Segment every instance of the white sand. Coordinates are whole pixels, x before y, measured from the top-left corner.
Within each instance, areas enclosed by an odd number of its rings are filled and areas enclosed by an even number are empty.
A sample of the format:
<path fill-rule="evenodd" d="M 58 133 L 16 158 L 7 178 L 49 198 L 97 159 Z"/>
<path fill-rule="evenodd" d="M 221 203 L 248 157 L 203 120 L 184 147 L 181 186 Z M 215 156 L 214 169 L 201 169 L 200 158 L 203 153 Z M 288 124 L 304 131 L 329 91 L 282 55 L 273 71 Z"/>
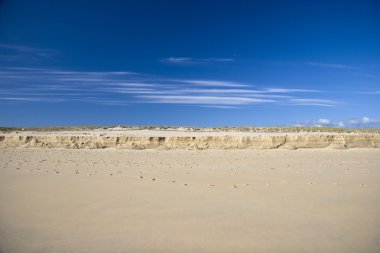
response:
<path fill-rule="evenodd" d="M 93 253 L 140 252 L 337 252 L 380 252 L 380 149 L 360 149 L 338 150 L 329 149 L 275 150 L 211 150 L 201 151 L 171 150 L 167 151 L 153 150 L 119 150 L 115 149 L 93 150 L 8 148 L 0 150 L 0 253 L 35 252 L 89 252 Z"/>

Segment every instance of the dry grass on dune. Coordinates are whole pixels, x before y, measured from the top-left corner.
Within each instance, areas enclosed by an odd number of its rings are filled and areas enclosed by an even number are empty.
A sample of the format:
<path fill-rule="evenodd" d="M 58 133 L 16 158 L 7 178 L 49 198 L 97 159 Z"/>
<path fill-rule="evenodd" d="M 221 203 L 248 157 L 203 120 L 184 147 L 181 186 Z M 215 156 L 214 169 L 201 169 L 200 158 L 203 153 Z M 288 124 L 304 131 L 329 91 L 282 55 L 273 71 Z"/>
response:
<path fill-rule="evenodd" d="M 105 129 L 103 130 L 111 129 L 116 127 L 122 130 L 180 130 L 185 131 L 208 132 L 218 132 L 222 131 L 233 132 L 246 132 L 269 133 L 274 133 L 289 132 L 293 133 L 302 132 L 318 132 L 345 133 L 380 133 L 380 129 L 358 129 L 346 128 L 324 127 L 231 127 L 227 126 L 217 127 L 190 127 L 168 126 L 122 126 L 58 126 L 36 127 L 0 127 L 0 131 L 6 132 L 19 131 L 33 131 L 44 132 L 67 131 L 86 131 L 98 129 Z"/>

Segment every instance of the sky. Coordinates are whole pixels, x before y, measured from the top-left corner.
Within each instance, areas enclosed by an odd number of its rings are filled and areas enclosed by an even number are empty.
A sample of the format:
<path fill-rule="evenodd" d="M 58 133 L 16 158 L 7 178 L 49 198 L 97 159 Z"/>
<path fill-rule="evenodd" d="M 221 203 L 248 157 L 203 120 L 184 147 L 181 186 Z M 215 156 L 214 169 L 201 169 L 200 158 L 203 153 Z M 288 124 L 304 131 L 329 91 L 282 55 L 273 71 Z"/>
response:
<path fill-rule="evenodd" d="M 356 128 L 369 128 L 380 127 L 380 0 L 339 1 L 246 1 L 166 0 L 84 1 L 0 0 L 0 126 L 124 125 L 219 126 L 326 126 Z"/>

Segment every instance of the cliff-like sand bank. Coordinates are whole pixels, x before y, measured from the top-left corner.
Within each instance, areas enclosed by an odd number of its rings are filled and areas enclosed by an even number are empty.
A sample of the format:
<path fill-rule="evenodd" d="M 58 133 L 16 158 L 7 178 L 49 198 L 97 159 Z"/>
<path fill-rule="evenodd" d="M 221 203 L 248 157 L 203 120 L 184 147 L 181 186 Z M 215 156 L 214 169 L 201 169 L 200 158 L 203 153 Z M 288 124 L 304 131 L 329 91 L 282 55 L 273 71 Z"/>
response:
<path fill-rule="evenodd" d="M 212 149 L 277 149 L 324 148 L 328 147 L 337 149 L 358 148 L 380 148 L 380 133 L 375 133 L 345 132 L 341 133 L 337 132 L 263 132 L 241 131 L 213 131 L 209 130 L 205 131 L 195 130 L 190 131 L 182 129 L 167 130 L 133 129 L 111 128 L 109 129 L 99 129 L 83 131 L 24 131 L 0 132 L 0 147 L 27 147 L 50 148 L 92 149 L 105 148 L 134 149 L 193 149 L 197 150 Z"/>

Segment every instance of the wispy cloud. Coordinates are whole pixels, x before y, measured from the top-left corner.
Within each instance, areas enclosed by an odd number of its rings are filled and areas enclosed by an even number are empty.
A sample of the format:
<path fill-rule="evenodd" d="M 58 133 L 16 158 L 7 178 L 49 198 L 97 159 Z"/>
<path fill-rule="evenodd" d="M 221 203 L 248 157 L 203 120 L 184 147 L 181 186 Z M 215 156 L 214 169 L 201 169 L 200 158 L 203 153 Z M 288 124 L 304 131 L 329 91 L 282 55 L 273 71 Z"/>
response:
<path fill-rule="evenodd" d="M 373 95 L 377 96 L 375 95 L 380 95 L 380 91 L 376 90 L 371 90 L 373 91 L 353 91 L 354 94 L 358 94 L 369 95 Z"/>
<path fill-rule="evenodd" d="M 343 69 L 350 70 L 358 70 L 361 69 L 355 66 L 346 65 L 342 64 L 329 63 L 311 62 L 304 62 L 307 64 L 311 66 L 321 67 L 326 68 Z"/>
<path fill-rule="evenodd" d="M 58 52 L 54 50 L 31 47 L 22 45 L 4 44 L 0 44 L 0 49 L 2 53 L 1 57 L 0 58 L 1 61 L 12 62 L 22 61 L 29 60 L 36 61 L 42 59 L 51 58 L 58 55 Z"/>
<path fill-rule="evenodd" d="M 164 95 L 160 96 L 139 96 L 147 100 L 147 102 L 161 103 L 182 104 L 211 105 L 209 104 L 216 105 L 239 105 L 259 103 L 263 103 L 274 102 L 273 100 L 259 99 L 243 97 L 221 96 L 192 96 L 188 95 L 184 96 L 170 95 Z"/>
<path fill-rule="evenodd" d="M 127 71 L 81 71 L 40 68 L 0 68 L 0 103 L 11 102 L 80 102 L 113 105 L 121 105 L 141 103 L 173 104 L 184 105 L 204 106 L 216 108 L 232 107 L 237 108 L 244 106 L 260 104 L 312 106 L 336 106 L 342 103 L 318 97 L 319 93 L 315 90 L 284 88 L 260 87 L 238 82 L 223 80 L 175 79 L 165 78 Z"/>
<path fill-rule="evenodd" d="M 329 125 L 330 124 L 330 120 L 328 119 L 320 118 L 322 119 L 318 119 L 317 122 L 318 124 L 323 125 Z"/>
<path fill-rule="evenodd" d="M 225 63 L 235 61 L 235 59 L 233 58 L 201 58 L 183 57 L 171 57 L 163 59 L 161 61 L 166 63 L 183 65 L 194 64 L 198 64 L 217 63 Z"/>
<path fill-rule="evenodd" d="M 66 100 L 57 98 L 39 97 L 0 97 L 0 100 L 16 101 L 27 102 L 63 102 Z"/>
<path fill-rule="evenodd" d="M 289 99 L 290 104 L 303 106 L 303 105 L 322 106 L 331 107 L 340 105 L 343 103 L 332 100 L 324 99 L 306 98 L 291 98 L 293 99 Z"/>
<path fill-rule="evenodd" d="M 300 89 L 292 89 L 276 88 L 268 88 L 264 90 L 268 91 L 266 92 L 277 93 L 286 93 L 303 92 L 308 92 L 306 93 L 315 92 L 320 92 L 320 90 L 316 90 Z"/>
<path fill-rule="evenodd" d="M 347 124 L 348 126 L 353 127 L 370 128 L 379 128 L 380 126 L 380 119 L 375 119 L 365 116 L 360 119 L 355 119 L 357 118 L 351 119 L 349 120 Z"/>
<path fill-rule="evenodd" d="M 238 109 L 238 107 L 237 106 L 233 106 L 217 105 L 203 105 L 200 107 L 210 108 L 225 109 Z"/>
<path fill-rule="evenodd" d="M 302 122 L 298 122 L 292 125 L 294 126 L 303 127 L 303 126 L 324 127 L 337 127 L 344 128 L 342 127 L 355 128 L 379 128 L 380 126 L 380 121 L 379 119 L 375 119 L 364 116 L 364 117 L 357 119 L 359 118 L 352 118 L 348 120 L 344 121 L 334 121 L 329 119 L 323 118 L 321 118 L 317 120 Z"/>
<path fill-rule="evenodd" d="M 176 80 L 177 82 L 190 84 L 202 86 L 224 87 L 249 87 L 249 85 L 245 84 L 230 82 L 226 81 L 208 80 Z"/>

